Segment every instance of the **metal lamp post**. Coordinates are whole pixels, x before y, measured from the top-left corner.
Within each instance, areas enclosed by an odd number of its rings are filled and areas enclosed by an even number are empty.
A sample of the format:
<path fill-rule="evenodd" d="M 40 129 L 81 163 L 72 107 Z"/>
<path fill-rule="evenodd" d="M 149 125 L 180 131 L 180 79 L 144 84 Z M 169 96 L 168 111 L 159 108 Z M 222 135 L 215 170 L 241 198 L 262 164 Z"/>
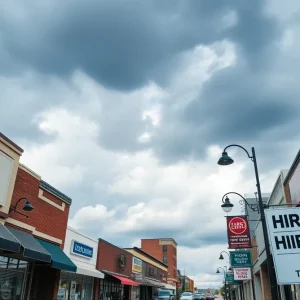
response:
<path fill-rule="evenodd" d="M 228 270 L 231 271 L 232 271 L 232 268 L 230 262 L 230 257 L 229 253 L 225 251 L 221 251 L 219 258 L 219 260 L 224 260 L 224 258 L 222 254 L 222 253 L 226 253 L 228 255 L 229 261 L 229 266 Z"/>
<path fill-rule="evenodd" d="M 265 243 L 265 247 L 267 259 L 268 273 L 270 282 L 271 292 L 271 296 L 272 300 L 278 300 L 277 283 L 273 266 L 273 260 L 271 254 L 268 235 L 264 209 L 265 207 L 262 200 L 261 190 L 256 158 L 255 150 L 252 146 L 252 157 L 249 153 L 245 148 L 239 145 L 235 144 L 231 144 L 224 148 L 221 158 L 218 160 L 218 164 L 223 166 L 232 164 L 235 161 L 230 157 L 228 155 L 226 150 L 231 147 L 239 147 L 245 151 L 249 159 L 253 162 L 254 166 L 258 196 L 258 205 L 259 209 L 260 217 L 262 224 L 263 234 Z M 224 203 L 226 203 L 226 198 Z M 245 203 L 247 204 L 247 200 Z M 224 210 L 223 206 L 222 207 Z"/>
<path fill-rule="evenodd" d="M 227 291 L 226 276 L 226 272 L 224 268 L 220 267 L 218 267 L 216 273 L 219 274 L 220 274 L 220 268 L 223 272 L 224 276 L 224 284 L 225 296 L 225 300 L 227 300 Z"/>

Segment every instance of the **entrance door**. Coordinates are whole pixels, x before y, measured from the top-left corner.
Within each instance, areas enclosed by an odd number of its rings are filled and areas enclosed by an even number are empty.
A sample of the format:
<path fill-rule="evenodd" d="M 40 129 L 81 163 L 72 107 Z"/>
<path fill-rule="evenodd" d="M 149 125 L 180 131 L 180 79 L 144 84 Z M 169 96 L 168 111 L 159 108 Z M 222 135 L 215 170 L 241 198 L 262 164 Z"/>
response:
<path fill-rule="evenodd" d="M 126 285 L 124 285 L 124 300 L 130 300 L 130 286 Z"/>

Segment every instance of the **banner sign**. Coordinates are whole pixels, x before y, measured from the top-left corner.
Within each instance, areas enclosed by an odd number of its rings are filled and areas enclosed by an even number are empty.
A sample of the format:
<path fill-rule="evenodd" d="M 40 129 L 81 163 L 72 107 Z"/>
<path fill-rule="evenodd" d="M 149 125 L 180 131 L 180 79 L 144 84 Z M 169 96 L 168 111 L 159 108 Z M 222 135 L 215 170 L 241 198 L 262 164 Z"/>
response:
<path fill-rule="evenodd" d="M 247 216 L 229 216 L 231 217 L 227 217 L 227 225 L 228 239 L 229 249 L 236 249 L 251 248 L 251 244 L 249 228 L 247 218 Z"/>
<path fill-rule="evenodd" d="M 238 281 L 234 280 L 234 276 L 233 273 L 226 273 L 225 280 L 227 283 L 232 284 L 240 284 L 240 281 Z"/>
<path fill-rule="evenodd" d="M 226 273 L 226 277 L 225 278 L 226 282 L 233 282 L 234 280 L 233 273 Z"/>
<path fill-rule="evenodd" d="M 283 285 L 300 284 L 300 261 L 298 258 L 300 255 L 300 208 L 278 208 L 274 209 L 269 209 L 265 210 L 265 213 L 268 231 L 269 239 L 271 246 L 278 284 Z"/>
<path fill-rule="evenodd" d="M 252 265 L 252 255 L 251 251 L 247 250 L 240 250 L 236 251 L 230 251 L 230 258 L 231 266 L 234 267 L 251 267 Z"/>
<path fill-rule="evenodd" d="M 132 272 L 135 273 L 141 273 L 142 271 L 142 260 L 139 259 L 135 257 L 133 257 L 132 266 Z"/>
<path fill-rule="evenodd" d="M 234 280 L 251 280 L 252 276 L 251 278 L 251 268 L 233 268 Z"/>

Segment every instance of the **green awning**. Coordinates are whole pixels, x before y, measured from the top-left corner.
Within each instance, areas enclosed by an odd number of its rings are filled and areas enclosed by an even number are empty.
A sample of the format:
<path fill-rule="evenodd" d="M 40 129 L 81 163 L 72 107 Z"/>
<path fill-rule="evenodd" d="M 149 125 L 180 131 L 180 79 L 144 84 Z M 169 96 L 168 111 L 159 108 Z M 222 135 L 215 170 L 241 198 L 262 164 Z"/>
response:
<path fill-rule="evenodd" d="M 37 239 L 38 242 L 51 254 L 52 262 L 52 267 L 58 269 L 72 272 L 76 272 L 77 268 L 76 266 L 70 259 L 62 250 L 59 246 L 43 240 Z"/>

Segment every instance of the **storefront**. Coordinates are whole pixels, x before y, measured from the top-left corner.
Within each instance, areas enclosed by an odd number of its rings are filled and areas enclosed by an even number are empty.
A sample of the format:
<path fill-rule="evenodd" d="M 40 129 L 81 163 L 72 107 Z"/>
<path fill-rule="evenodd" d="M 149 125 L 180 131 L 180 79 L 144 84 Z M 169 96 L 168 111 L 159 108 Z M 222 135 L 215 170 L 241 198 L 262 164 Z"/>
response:
<path fill-rule="evenodd" d="M 104 240 L 99 239 L 98 250 L 97 269 L 105 275 L 103 279 L 100 279 L 99 284 L 99 300 L 128 300 L 132 299 L 133 295 L 137 296 L 137 291 L 138 283 L 133 280 L 132 267 L 132 262 L 133 256 L 128 252 L 116 246 L 111 244 Z"/>
<path fill-rule="evenodd" d="M 65 254 L 69 257 L 76 266 L 76 273 L 72 272 L 61 272 L 59 287 L 57 297 L 58 300 L 93 300 L 94 278 L 104 278 L 104 274 L 100 272 L 96 269 L 98 246 L 98 242 L 84 235 L 69 227 L 67 230 L 64 249 Z"/>
<path fill-rule="evenodd" d="M 52 300 L 56 298 L 61 270 L 76 271 L 76 267 L 64 253 L 61 248 L 64 242 L 71 199 L 41 179 L 41 177 L 27 167 L 18 162 L 23 152 L 21 148 L 5 136 L 0 133 L 0 259 L 0 300 Z"/>
<path fill-rule="evenodd" d="M 55 288 L 56 276 L 61 270 L 72 270 L 76 271 L 76 266 L 68 259 L 59 246 L 40 239 L 36 238 L 31 234 L 9 226 L 5 226 L 0 223 L 0 274 L 0 300 L 13 299 L 19 300 L 26 299 L 41 299 L 43 293 L 47 292 L 50 296 Z M 42 297 L 47 300 L 47 295 Z"/>
<path fill-rule="evenodd" d="M 156 293 L 159 288 L 164 288 L 167 282 L 167 266 L 147 253 L 138 248 L 134 247 L 125 249 L 133 255 L 132 262 L 132 275 L 134 279 L 139 285 L 139 287 L 135 289 L 132 289 L 131 298 L 133 300 L 138 298 L 140 300 L 151 300 Z"/>

